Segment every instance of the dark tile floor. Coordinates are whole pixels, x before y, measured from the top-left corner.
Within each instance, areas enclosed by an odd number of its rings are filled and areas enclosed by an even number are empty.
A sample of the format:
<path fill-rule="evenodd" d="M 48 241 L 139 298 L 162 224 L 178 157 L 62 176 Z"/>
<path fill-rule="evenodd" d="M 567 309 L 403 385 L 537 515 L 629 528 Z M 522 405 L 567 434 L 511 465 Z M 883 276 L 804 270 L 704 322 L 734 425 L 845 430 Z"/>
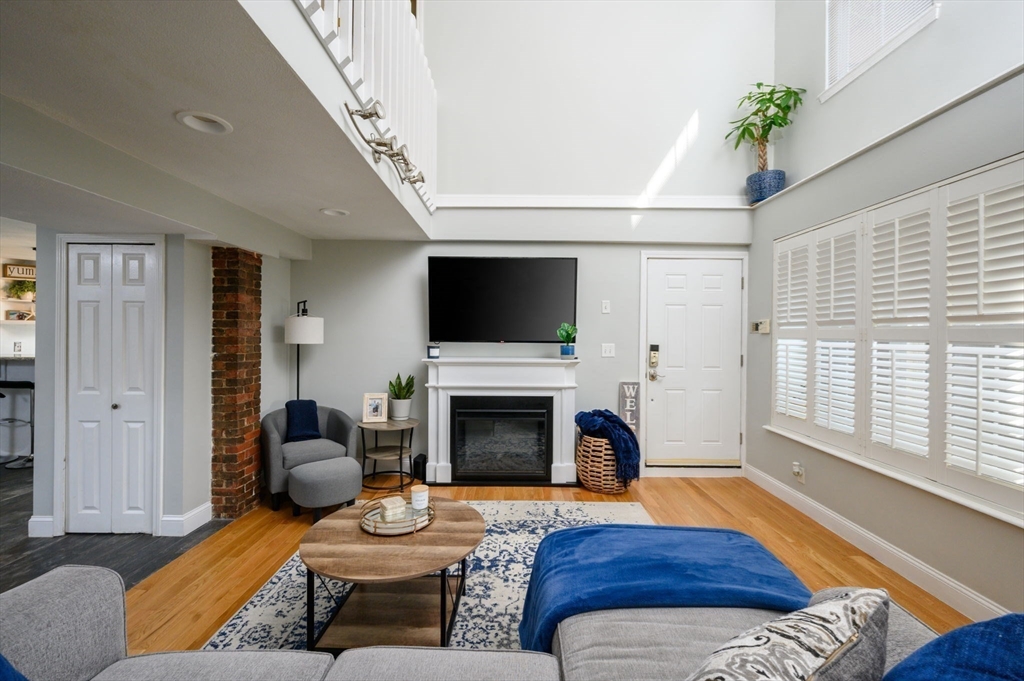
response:
<path fill-rule="evenodd" d="M 228 520 L 214 520 L 184 537 L 156 537 L 138 534 L 72 534 L 51 538 L 27 538 L 27 525 L 32 509 L 32 469 L 9 470 L 0 465 L 0 593 L 22 584 L 60 565 L 77 564 L 104 566 L 117 571 L 123 578 L 128 589 L 228 524 Z"/>

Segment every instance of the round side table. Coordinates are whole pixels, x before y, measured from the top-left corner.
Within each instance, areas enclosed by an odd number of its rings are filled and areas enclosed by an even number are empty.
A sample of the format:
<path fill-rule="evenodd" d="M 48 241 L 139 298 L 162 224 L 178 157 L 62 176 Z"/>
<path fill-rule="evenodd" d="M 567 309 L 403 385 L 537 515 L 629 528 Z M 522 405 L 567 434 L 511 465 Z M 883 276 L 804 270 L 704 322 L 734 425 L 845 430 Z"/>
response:
<path fill-rule="evenodd" d="M 375 490 L 395 490 L 404 491 L 404 484 L 413 484 L 414 480 L 412 473 L 412 460 L 413 452 L 412 447 L 414 428 L 419 425 L 419 420 L 410 418 L 406 420 L 398 420 L 390 419 L 385 422 L 361 422 L 357 424 L 360 429 L 364 457 L 363 464 L 368 460 L 373 460 L 373 472 L 363 476 L 364 481 L 368 479 L 374 481 L 377 476 L 377 462 L 398 460 L 399 464 L 399 485 L 385 486 L 377 486 L 364 482 L 364 488 Z M 398 445 L 379 445 L 379 435 L 383 432 L 398 432 Z M 373 431 L 374 437 L 373 447 L 368 448 L 366 442 L 366 431 Z M 409 459 L 409 473 L 403 469 L 403 460 L 407 455 Z M 408 447 L 404 444 L 406 431 L 410 432 Z"/>

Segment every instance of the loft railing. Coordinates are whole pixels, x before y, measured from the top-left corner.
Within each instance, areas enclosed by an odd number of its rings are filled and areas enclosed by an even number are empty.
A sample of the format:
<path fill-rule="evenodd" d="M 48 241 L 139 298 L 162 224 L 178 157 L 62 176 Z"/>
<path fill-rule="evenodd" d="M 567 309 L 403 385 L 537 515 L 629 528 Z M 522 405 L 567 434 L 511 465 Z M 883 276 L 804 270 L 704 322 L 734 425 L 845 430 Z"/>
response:
<path fill-rule="evenodd" d="M 397 144 L 408 147 L 408 158 L 423 175 L 424 181 L 411 184 L 429 211 L 433 212 L 436 193 L 436 129 L 437 95 L 409 0 L 294 0 L 336 65 L 339 71 L 364 110 L 380 100 L 386 111 L 386 117 L 366 119 L 360 123 L 373 126 L 380 138 L 397 137 Z"/>

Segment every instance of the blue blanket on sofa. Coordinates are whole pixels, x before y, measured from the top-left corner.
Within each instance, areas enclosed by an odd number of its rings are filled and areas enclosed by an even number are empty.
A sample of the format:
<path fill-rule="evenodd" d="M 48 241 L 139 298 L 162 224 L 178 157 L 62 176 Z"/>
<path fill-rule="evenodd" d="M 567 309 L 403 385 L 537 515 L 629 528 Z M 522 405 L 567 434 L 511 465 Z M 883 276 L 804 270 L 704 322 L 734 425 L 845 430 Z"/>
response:
<path fill-rule="evenodd" d="M 549 652 L 557 623 L 579 613 L 603 609 L 665 607 L 742 607 L 772 609 L 788 612 L 806 607 L 811 594 L 798 578 L 759 542 L 746 534 L 726 529 L 611 524 L 578 527 L 552 532 L 538 545 L 519 630 L 522 649 Z"/>

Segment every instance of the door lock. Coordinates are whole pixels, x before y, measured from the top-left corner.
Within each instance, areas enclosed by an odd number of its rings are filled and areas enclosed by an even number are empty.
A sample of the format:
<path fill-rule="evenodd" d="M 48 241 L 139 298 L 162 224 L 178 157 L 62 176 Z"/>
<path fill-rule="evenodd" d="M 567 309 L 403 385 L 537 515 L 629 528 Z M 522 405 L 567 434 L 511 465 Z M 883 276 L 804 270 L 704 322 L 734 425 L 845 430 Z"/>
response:
<path fill-rule="evenodd" d="M 664 378 L 664 375 L 658 373 L 656 368 L 650 368 L 648 375 L 649 381 L 656 381 L 660 378 Z"/>
<path fill-rule="evenodd" d="M 116 403 L 115 403 L 111 405 L 112 410 L 113 409 L 116 410 L 120 408 L 120 405 Z"/>

